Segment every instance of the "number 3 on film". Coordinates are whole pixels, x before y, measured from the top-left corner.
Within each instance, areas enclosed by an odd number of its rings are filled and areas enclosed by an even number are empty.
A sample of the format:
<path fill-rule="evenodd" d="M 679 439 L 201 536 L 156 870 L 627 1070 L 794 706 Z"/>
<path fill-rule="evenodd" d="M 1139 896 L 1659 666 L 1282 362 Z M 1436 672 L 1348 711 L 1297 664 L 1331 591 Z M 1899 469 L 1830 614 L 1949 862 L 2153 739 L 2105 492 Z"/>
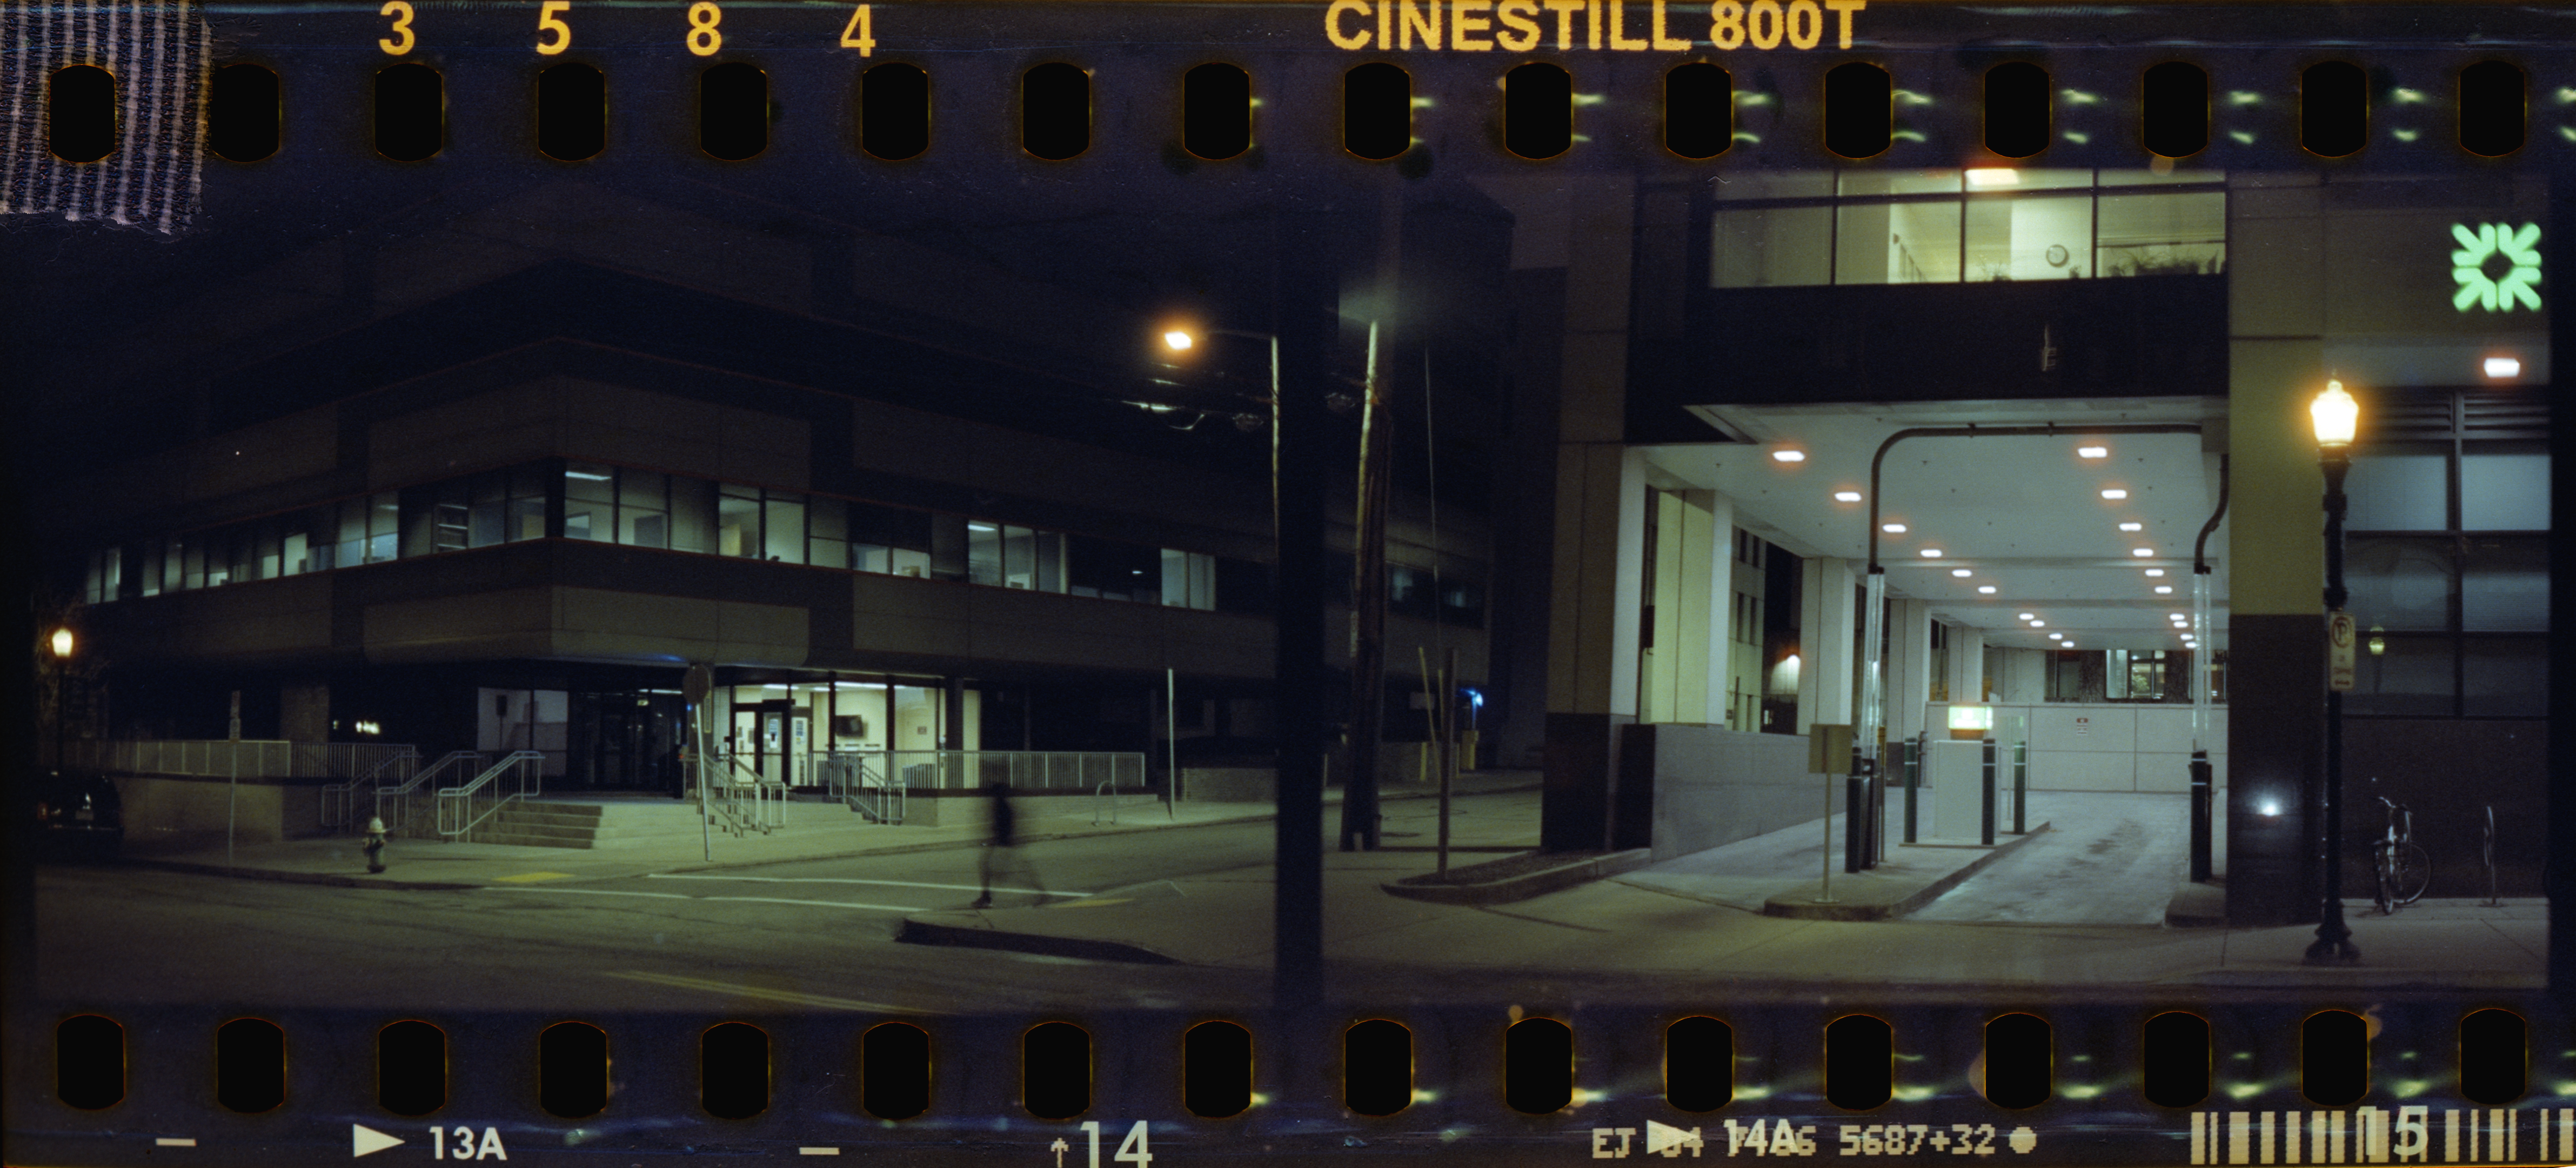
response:
<path fill-rule="evenodd" d="M 541 37 L 551 33 L 551 39 L 540 39 L 534 48 L 542 55 L 559 55 L 570 45 L 572 34 L 568 24 L 560 17 L 571 9 L 570 0 L 544 0 L 540 5 L 538 26 Z"/>
<path fill-rule="evenodd" d="M 389 30 L 392 36 L 378 41 L 380 49 L 388 55 L 400 56 L 408 53 L 416 45 L 416 38 L 410 24 L 414 17 L 413 7 L 404 0 L 390 0 L 380 10 L 380 15 L 393 18 Z"/>
<path fill-rule="evenodd" d="M 456 1159 L 508 1159 L 496 1128 L 485 1127 L 478 1146 L 472 1128 L 460 1125 L 453 1128 L 453 1141 L 452 1148 L 448 1129 L 433 1125 L 429 1130 L 433 1140 L 433 1160 Z"/>
<path fill-rule="evenodd" d="M 1148 1168 L 1154 1156 L 1150 1153 L 1148 1133 L 1149 1122 L 1140 1120 L 1134 1123 L 1113 1154 L 1113 1161 L 1135 1164 L 1140 1168 Z M 1088 1156 L 1085 1168 L 1101 1168 L 1100 1144 L 1101 1140 L 1101 1124 L 1096 1121 L 1086 1121 L 1080 1124 L 1088 1139 Z M 1054 1148 L 1061 1149 L 1063 1144 L 1059 1141 Z"/>
<path fill-rule="evenodd" d="M 871 56 L 876 43 L 872 33 L 871 5 L 863 3 L 855 6 L 853 15 L 840 36 L 839 45 L 846 48 L 857 48 L 863 57 Z"/>

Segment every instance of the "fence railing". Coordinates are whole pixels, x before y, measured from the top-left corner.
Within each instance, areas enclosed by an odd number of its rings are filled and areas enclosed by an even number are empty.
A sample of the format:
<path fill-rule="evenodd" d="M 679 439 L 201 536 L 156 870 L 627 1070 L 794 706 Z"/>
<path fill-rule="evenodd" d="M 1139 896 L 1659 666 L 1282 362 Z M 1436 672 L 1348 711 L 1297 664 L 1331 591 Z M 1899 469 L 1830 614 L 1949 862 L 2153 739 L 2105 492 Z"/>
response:
<path fill-rule="evenodd" d="M 166 740 L 132 741 L 83 740 L 64 743 L 67 768 L 131 774 L 258 778 L 324 778 L 357 779 L 371 775 L 405 752 L 417 755 L 417 748 L 407 744 L 383 743 L 305 742 L 278 740 Z"/>
<path fill-rule="evenodd" d="M 374 794 L 374 815 L 385 822 L 389 834 L 435 834 L 435 819 L 413 815 L 414 806 L 425 799 L 435 798 L 438 782 L 456 780 L 479 773 L 484 766 L 482 754 L 474 751 L 453 751 L 395 785 L 378 785 Z M 422 823 L 429 831 L 415 832 L 414 822 Z"/>
<path fill-rule="evenodd" d="M 973 790 L 1001 781 L 1019 790 L 1096 790 L 1105 783 L 1115 788 L 1140 787 L 1147 781 L 1146 756 L 1140 752 L 964 751 L 892 751 L 874 753 L 884 760 L 884 773 L 898 785 L 912 790 Z"/>
<path fill-rule="evenodd" d="M 326 828 L 345 829 L 355 826 L 355 808 L 362 796 L 372 806 L 375 792 L 388 784 L 398 786 L 407 782 L 419 769 L 419 756 L 414 746 L 402 745 L 365 774 L 353 778 L 347 782 L 323 786 L 320 802 L 320 825 Z"/>
<path fill-rule="evenodd" d="M 436 829 L 439 835 L 452 840 L 461 838 L 508 803 L 540 795 L 545 756 L 542 752 L 531 750 L 514 751 L 463 785 L 439 789 L 436 795 Z"/>
<path fill-rule="evenodd" d="M 784 782 L 762 775 L 733 753 L 715 755 L 708 790 L 710 812 L 725 830 L 740 837 L 754 832 L 769 834 L 785 827 L 784 803 L 788 788 Z"/>
<path fill-rule="evenodd" d="M 868 761 L 877 756 L 846 752 L 813 755 L 809 770 L 834 798 L 873 822 L 899 825 L 904 819 L 906 788 L 890 782 L 885 774 Z"/>

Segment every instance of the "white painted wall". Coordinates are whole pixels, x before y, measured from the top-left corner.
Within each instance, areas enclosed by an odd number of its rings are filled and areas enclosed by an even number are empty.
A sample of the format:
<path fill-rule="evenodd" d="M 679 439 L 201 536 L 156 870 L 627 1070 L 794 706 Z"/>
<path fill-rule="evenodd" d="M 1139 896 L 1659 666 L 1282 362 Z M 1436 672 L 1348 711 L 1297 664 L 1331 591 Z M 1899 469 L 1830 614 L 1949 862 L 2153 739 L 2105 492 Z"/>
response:
<path fill-rule="evenodd" d="M 2185 793 L 2189 782 L 2191 708 L 2187 705 L 2041 703 L 1994 707 L 1998 740 L 2009 740 L 2003 729 L 2013 717 L 2025 718 L 2030 746 L 2030 789 Z M 2227 774 L 2227 708 L 2213 705 L 2211 716 L 2213 782 L 2224 788 Z M 1947 704 L 1934 704 L 1928 711 L 1931 726 L 1947 725 Z"/>

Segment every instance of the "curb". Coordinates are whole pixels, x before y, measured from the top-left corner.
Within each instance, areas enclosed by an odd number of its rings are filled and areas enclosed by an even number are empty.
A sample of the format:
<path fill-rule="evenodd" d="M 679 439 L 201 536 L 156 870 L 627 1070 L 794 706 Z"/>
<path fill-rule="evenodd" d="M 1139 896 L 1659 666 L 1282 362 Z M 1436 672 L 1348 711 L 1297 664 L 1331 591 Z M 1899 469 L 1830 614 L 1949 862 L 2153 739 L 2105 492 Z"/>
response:
<path fill-rule="evenodd" d="M 894 938 L 900 943 L 993 949 L 1082 959 L 1146 964 L 1175 965 L 1176 959 L 1143 947 L 1115 941 L 1062 937 L 930 923 L 907 917 Z"/>
<path fill-rule="evenodd" d="M 1999 844 L 1974 861 L 1897 900 L 1881 903 L 1846 903 L 1818 905 L 1794 892 L 1766 898 L 1761 915 L 1794 919 L 1846 921 L 1883 920 L 1901 916 L 1921 908 L 1987 866 L 2052 830 L 2052 825 L 2044 820 L 2018 839 Z"/>
<path fill-rule="evenodd" d="M 2185 884 L 2178 887 L 2170 899 L 2165 912 L 2164 923 L 2167 927 L 2180 928 L 2224 927 L 2228 923 L 2224 889 L 2217 884 Z"/>
<path fill-rule="evenodd" d="M 1579 884 L 1614 876 L 1643 866 L 1651 861 L 1651 849 L 1641 848 L 1582 858 L 1562 865 L 1503 879 L 1473 884 L 1382 882 L 1381 889 L 1398 897 L 1434 903 L 1475 906 L 1511 903 Z"/>
<path fill-rule="evenodd" d="M 446 881 L 411 881 L 326 873 L 313 873 L 143 858 L 119 858 L 119 864 L 231 878 L 352 888 L 368 888 L 417 891 L 448 891 L 477 889 L 484 885 Z"/>

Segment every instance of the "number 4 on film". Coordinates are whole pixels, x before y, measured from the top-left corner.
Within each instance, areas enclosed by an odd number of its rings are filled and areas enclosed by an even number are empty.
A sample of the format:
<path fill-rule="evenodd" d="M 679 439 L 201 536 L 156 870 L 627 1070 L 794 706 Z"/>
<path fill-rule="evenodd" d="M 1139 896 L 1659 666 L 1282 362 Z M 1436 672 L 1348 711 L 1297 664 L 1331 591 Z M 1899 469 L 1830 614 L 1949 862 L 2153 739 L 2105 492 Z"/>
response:
<path fill-rule="evenodd" d="M 1153 1159 L 1149 1145 L 1149 1121 L 1135 1121 L 1113 1154 L 1113 1161 L 1133 1164 L 1141 1168 L 1147 1168 Z M 1085 1121 L 1080 1125 L 1087 1137 L 1087 1161 L 1083 1168 L 1101 1168 L 1101 1124 L 1096 1121 Z M 1065 1141 L 1059 1138 L 1048 1146 L 1054 1157 L 1056 1168 L 1061 1168 L 1064 1152 L 1070 1149 Z"/>
<path fill-rule="evenodd" d="M 871 5 L 862 3 L 855 6 L 855 11 L 842 32 L 839 42 L 841 47 L 858 49 L 862 57 L 871 56 L 876 43 L 873 37 Z"/>

